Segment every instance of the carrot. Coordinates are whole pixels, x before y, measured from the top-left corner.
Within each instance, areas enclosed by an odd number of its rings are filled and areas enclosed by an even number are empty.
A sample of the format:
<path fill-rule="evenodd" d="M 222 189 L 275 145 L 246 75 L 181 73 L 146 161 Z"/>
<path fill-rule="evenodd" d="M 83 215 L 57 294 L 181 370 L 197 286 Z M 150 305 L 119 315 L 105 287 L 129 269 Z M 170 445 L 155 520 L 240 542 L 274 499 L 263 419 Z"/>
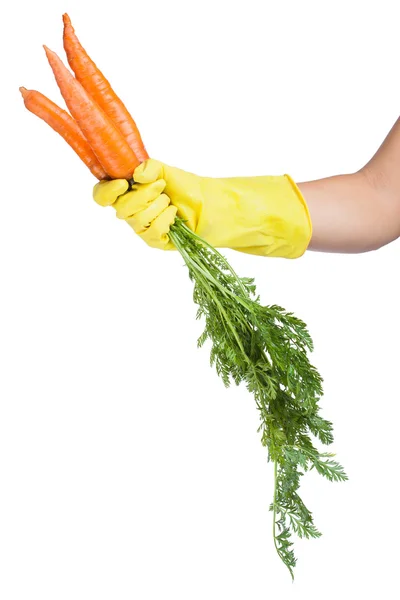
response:
<path fill-rule="evenodd" d="M 90 95 L 110 118 L 121 132 L 140 162 L 150 158 L 145 148 L 138 129 L 135 122 L 122 101 L 115 93 L 110 84 L 82 46 L 76 35 L 68 14 L 63 15 L 64 30 L 63 37 L 64 47 L 69 64 L 74 73 L 76 78 Z"/>
<path fill-rule="evenodd" d="M 44 46 L 48 60 L 62 95 L 72 116 L 76 121 L 102 166 L 109 176 L 113 179 L 121 178 L 131 179 L 134 169 L 139 165 L 139 161 L 120 132 L 109 118 L 68 70 L 56 53 Z"/>
<path fill-rule="evenodd" d="M 81 131 L 75 120 L 64 110 L 58 106 L 45 96 L 36 90 L 28 90 L 24 87 L 19 88 L 22 95 L 26 108 L 31 112 L 43 120 L 59 134 L 63 137 L 90 170 L 94 176 L 101 180 L 107 178 L 107 174 L 104 170 Z"/>

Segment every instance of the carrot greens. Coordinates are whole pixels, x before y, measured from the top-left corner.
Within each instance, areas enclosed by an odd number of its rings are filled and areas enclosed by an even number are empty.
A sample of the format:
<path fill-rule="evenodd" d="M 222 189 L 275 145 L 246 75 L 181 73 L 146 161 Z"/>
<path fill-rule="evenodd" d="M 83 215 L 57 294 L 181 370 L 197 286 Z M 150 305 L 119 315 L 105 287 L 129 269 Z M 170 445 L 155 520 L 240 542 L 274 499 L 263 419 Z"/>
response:
<path fill-rule="evenodd" d="M 313 343 L 306 326 L 300 319 L 276 305 L 262 306 L 253 279 L 239 278 L 221 253 L 189 229 L 181 219 L 177 218 L 170 231 L 170 237 L 189 269 L 189 277 L 194 283 L 194 301 L 198 305 L 197 318 L 205 318 L 205 329 L 198 341 L 199 348 L 207 339 L 211 341 L 211 361 L 225 385 L 244 383 L 255 400 L 260 419 L 261 442 L 268 450 L 268 461 L 274 462 L 274 493 L 270 509 L 273 513 L 273 534 L 276 551 L 294 578 L 295 559 L 290 534 L 294 533 L 303 538 L 320 537 L 320 533 L 314 524 L 312 514 L 299 496 L 300 477 L 307 471 L 313 469 L 330 481 L 345 481 L 347 477 L 341 465 L 332 459 L 333 453 L 320 453 L 312 439 L 312 435 L 325 445 L 333 443 L 332 424 L 320 416 L 318 402 L 323 393 L 321 376 L 309 361 L 307 353 L 313 350 Z"/>

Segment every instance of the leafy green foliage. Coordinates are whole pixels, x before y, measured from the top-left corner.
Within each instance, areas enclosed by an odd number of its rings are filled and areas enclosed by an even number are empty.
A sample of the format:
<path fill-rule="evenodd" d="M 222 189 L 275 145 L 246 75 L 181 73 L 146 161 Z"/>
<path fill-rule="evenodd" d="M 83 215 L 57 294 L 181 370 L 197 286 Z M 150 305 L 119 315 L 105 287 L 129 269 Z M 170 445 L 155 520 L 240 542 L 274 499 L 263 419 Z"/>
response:
<path fill-rule="evenodd" d="M 238 277 L 224 257 L 215 249 L 186 227 L 182 220 L 176 219 L 169 235 L 183 257 L 194 285 L 194 301 L 198 305 L 197 318 L 205 318 L 205 328 L 197 343 L 200 348 L 207 339 L 211 341 L 210 361 L 227 387 L 233 380 L 237 385 L 243 382 L 255 400 L 261 423 L 259 429 L 262 444 L 267 448 L 269 461 L 274 462 L 274 496 L 270 509 L 273 513 L 273 533 L 276 550 L 292 575 L 296 563 L 290 534 L 295 533 L 301 538 L 318 538 L 321 534 L 314 525 L 312 515 L 299 496 L 300 478 L 309 470 L 314 469 L 330 481 L 345 481 L 347 477 L 340 464 L 332 460 L 333 454 L 319 452 L 314 445 L 311 435 L 325 445 L 333 443 L 332 424 L 320 416 L 318 402 L 323 393 L 321 376 L 308 359 L 308 352 L 313 350 L 313 344 L 305 323 L 279 306 L 262 306 L 252 279 Z"/>

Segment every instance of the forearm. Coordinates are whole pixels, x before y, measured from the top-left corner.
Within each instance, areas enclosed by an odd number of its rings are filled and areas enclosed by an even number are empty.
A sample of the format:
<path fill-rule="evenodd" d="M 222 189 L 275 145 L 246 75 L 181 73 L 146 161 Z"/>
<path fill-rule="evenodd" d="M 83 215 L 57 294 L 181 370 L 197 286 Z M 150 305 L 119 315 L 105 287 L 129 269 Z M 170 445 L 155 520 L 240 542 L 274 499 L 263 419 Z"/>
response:
<path fill-rule="evenodd" d="M 363 169 L 356 173 L 331 177 L 315 181 L 300 183 L 298 185 L 308 205 L 313 226 L 313 233 L 309 249 L 321 251 L 351 253 L 363 252 L 376 249 L 400 237 L 400 119 L 399 119 L 375 155 Z"/>

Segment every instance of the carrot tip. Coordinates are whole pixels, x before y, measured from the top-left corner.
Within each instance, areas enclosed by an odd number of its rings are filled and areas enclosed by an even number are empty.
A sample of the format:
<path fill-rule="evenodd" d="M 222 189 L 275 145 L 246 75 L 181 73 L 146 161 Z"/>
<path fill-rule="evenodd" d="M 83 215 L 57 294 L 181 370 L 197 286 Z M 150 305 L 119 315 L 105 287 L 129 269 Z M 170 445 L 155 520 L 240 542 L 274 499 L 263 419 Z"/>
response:
<path fill-rule="evenodd" d="M 62 16 L 63 22 L 65 27 L 66 26 L 72 26 L 70 17 L 69 16 L 67 13 L 64 13 Z"/>
<path fill-rule="evenodd" d="M 29 93 L 29 89 L 28 91 L 25 87 L 21 86 L 20 88 L 19 86 L 19 91 L 21 92 L 23 99 L 24 97 L 24 100 Z"/>
<path fill-rule="evenodd" d="M 43 45 L 43 47 L 45 51 L 47 57 L 50 63 L 53 57 L 57 57 L 58 58 L 55 52 L 50 49 L 45 45 Z"/>

